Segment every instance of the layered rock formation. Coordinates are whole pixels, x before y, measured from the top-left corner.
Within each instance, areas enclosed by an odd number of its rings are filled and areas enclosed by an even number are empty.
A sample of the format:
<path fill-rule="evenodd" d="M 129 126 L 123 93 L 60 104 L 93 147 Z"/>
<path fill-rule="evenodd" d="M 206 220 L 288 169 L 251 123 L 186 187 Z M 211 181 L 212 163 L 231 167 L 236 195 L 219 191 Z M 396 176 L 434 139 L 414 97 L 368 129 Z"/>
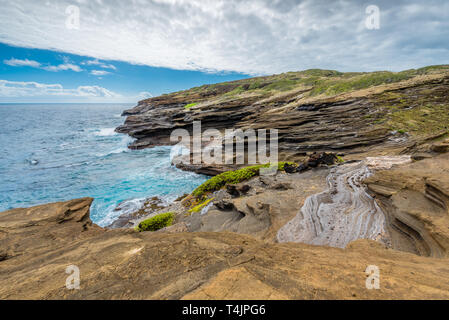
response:
<path fill-rule="evenodd" d="M 201 120 L 202 130 L 213 128 L 220 130 L 235 128 L 244 130 L 251 129 L 279 129 L 279 160 L 299 161 L 306 151 L 335 151 L 354 154 L 374 152 L 381 153 L 386 149 L 395 150 L 412 145 L 416 141 L 407 133 L 435 133 L 448 131 L 448 106 L 449 74 L 446 66 L 396 73 L 355 73 L 343 74 L 335 71 L 315 70 L 238 81 L 202 87 L 141 101 L 137 107 L 123 113 L 128 116 L 124 125 L 117 128 L 117 132 L 126 133 L 137 139 L 130 147 L 137 149 L 170 144 L 170 133 L 177 128 L 192 131 L 192 122 Z M 229 166 L 212 166 L 205 164 L 197 166 L 183 166 L 182 168 L 208 174 L 215 174 L 229 169 Z M 429 112 L 428 106 L 435 106 Z"/>
<path fill-rule="evenodd" d="M 139 233 L 130 229 L 106 230 L 92 224 L 88 216 L 91 199 L 82 199 L 61 203 L 50 204 L 26 209 L 15 209 L 0 214 L 0 299 L 227 299 L 449 299 L 449 278 L 448 259 L 435 259 L 387 249 L 377 243 L 364 240 L 352 243 L 345 249 L 333 248 L 294 243 L 270 244 L 250 236 L 224 232 L 167 234 L 161 233 Z M 375 265 L 380 268 L 380 290 L 367 290 L 366 285 L 367 275 L 365 271 L 368 265 Z M 78 266 L 80 273 L 80 290 L 70 290 L 66 288 L 67 266 Z"/>
<path fill-rule="evenodd" d="M 365 181 L 370 191 L 377 199 L 378 203 L 386 214 L 388 230 L 391 235 L 392 245 L 397 249 L 407 251 L 426 256 L 439 257 L 449 257 L 449 153 L 441 155 L 389 170 L 380 171 Z"/>

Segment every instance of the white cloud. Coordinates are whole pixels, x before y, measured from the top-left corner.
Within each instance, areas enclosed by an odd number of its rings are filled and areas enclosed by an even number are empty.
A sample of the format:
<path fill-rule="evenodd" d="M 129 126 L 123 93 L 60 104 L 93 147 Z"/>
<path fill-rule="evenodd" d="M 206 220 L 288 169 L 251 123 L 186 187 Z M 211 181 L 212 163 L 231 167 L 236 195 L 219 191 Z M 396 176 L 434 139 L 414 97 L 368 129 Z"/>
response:
<path fill-rule="evenodd" d="M 381 23 L 379 30 L 368 30 L 364 27 L 366 17 L 365 8 L 369 3 L 341 0 L 181 0 L 77 1 L 80 8 L 80 30 L 67 29 L 65 9 L 74 2 L 67 0 L 48 0 L 44 6 L 41 2 L 32 0 L 12 1 L 0 0 L 0 42 L 21 46 L 54 50 L 92 57 L 96 59 L 122 61 L 138 64 L 179 69 L 214 71 L 238 71 L 248 73 L 273 73 L 317 67 L 337 69 L 347 71 L 388 69 L 397 70 L 424 65 L 448 63 L 449 50 L 449 2 L 442 0 L 376 0 L 375 4 L 380 7 Z"/>
<path fill-rule="evenodd" d="M 98 66 L 105 69 L 109 69 L 116 70 L 116 68 L 115 66 L 111 64 L 107 64 L 98 60 L 99 59 L 93 59 L 95 60 L 90 60 L 82 62 L 83 65 L 87 65 L 91 66 L 93 65 Z"/>
<path fill-rule="evenodd" d="M 95 98 L 120 98 L 120 95 L 100 86 L 80 86 L 75 89 L 66 89 L 60 84 L 46 84 L 35 82 L 20 82 L 4 80 L 0 80 L 0 97 L 3 98 L 37 97 L 44 97 L 59 96 L 72 97 Z"/>
<path fill-rule="evenodd" d="M 89 73 L 96 76 L 102 76 L 106 75 L 111 74 L 110 72 L 102 70 L 93 70 Z"/>
<path fill-rule="evenodd" d="M 79 66 L 69 63 L 64 63 L 66 64 L 62 64 L 55 66 L 48 66 L 42 67 L 42 69 L 53 72 L 65 71 L 70 70 L 76 72 L 81 72 L 82 70 Z"/>
<path fill-rule="evenodd" d="M 24 60 L 12 58 L 8 60 L 3 60 L 6 65 L 17 67 L 21 67 L 25 66 L 42 69 L 47 71 L 54 72 L 65 71 L 69 70 L 77 72 L 79 72 L 83 71 L 79 66 L 69 62 L 66 58 L 64 58 L 65 62 L 65 63 L 54 66 L 52 65 L 43 65 L 42 63 L 32 60 L 24 59 Z"/>
<path fill-rule="evenodd" d="M 4 63 L 10 66 L 27 66 L 37 68 L 38 68 L 42 65 L 39 62 L 32 60 L 25 59 L 23 60 L 12 58 L 8 60 L 4 60 Z"/>

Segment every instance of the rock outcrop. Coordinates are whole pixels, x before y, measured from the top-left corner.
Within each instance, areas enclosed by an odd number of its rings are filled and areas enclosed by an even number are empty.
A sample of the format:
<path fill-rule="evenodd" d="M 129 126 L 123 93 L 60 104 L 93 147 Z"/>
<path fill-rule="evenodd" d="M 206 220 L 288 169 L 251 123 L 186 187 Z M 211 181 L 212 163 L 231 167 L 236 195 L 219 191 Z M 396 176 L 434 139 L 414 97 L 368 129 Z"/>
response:
<path fill-rule="evenodd" d="M 376 198 L 378 203 L 386 214 L 387 223 L 393 246 L 403 251 L 407 251 L 426 256 L 439 257 L 449 257 L 449 153 L 441 155 L 389 170 L 380 171 L 365 181 L 370 191 Z"/>
<path fill-rule="evenodd" d="M 25 209 L 14 209 L 0 214 L 0 299 L 348 299 L 449 299 L 449 276 L 448 259 L 436 259 L 388 249 L 377 243 L 365 240 L 352 243 L 345 249 L 333 248 L 294 243 L 272 244 L 257 240 L 251 236 L 225 232 L 168 234 L 147 232 L 139 233 L 131 229 L 106 230 L 92 224 L 89 218 L 90 199 L 81 199 L 62 203 L 51 204 Z M 366 285 L 367 275 L 365 271 L 370 264 L 380 267 L 380 290 L 367 290 Z M 67 266 L 78 266 L 80 273 L 80 288 L 72 290 L 66 288 Z"/>
<path fill-rule="evenodd" d="M 386 150 L 397 153 L 414 144 L 420 135 L 448 131 L 449 78 L 448 67 L 413 70 L 397 74 L 374 73 L 370 74 L 357 73 L 343 74 L 335 71 L 313 70 L 205 86 L 141 101 L 137 107 L 123 113 L 128 116 L 124 124 L 116 131 L 128 134 L 137 139 L 129 148 L 137 149 L 171 144 L 170 135 L 174 129 L 185 129 L 191 132 L 193 121 L 201 121 L 202 131 L 212 128 L 220 130 L 229 129 L 279 129 L 279 157 L 281 161 L 300 161 L 306 152 L 321 151 L 334 151 L 357 155 L 373 153 L 378 154 Z M 201 164 L 203 165 L 182 165 L 182 169 L 213 175 L 231 169 L 227 166 Z"/>

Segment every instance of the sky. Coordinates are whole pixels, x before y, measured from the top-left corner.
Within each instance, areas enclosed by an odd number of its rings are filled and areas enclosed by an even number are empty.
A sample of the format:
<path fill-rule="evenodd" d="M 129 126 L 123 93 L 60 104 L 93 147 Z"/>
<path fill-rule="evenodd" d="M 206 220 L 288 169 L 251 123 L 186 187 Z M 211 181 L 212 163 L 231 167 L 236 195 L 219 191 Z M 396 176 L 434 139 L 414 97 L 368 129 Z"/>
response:
<path fill-rule="evenodd" d="M 201 85 L 245 78 L 256 75 L 265 75 L 316 68 L 344 71 L 370 71 L 385 70 L 398 71 L 432 65 L 449 63 L 449 1 L 441 0 L 181 0 L 0 0 L 0 102 L 136 102 L 145 98 Z"/>

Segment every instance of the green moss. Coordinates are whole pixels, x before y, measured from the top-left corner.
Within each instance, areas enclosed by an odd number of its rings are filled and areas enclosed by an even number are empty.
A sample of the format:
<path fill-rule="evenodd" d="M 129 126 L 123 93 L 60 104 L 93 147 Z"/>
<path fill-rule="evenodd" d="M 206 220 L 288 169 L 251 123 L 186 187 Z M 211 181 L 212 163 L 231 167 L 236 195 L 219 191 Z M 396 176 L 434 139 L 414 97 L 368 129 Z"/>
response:
<path fill-rule="evenodd" d="M 185 109 L 189 109 L 199 104 L 197 103 L 191 103 L 184 106 Z"/>
<path fill-rule="evenodd" d="M 163 228 L 170 226 L 171 226 L 174 220 L 174 213 L 172 212 L 169 212 L 165 213 L 159 214 L 151 218 L 145 220 L 139 223 L 139 224 L 136 228 L 136 230 L 140 232 L 147 231 L 156 231 Z"/>
<path fill-rule="evenodd" d="M 337 156 L 337 162 L 340 163 L 344 163 L 345 161 L 342 157 L 337 155 L 336 158 Z"/>
<path fill-rule="evenodd" d="M 236 184 L 248 180 L 253 177 L 259 174 L 261 168 L 267 168 L 271 165 L 266 164 L 264 165 L 259 165 L 251 166 L 233 171 L 224 172 L 210 179 L 201 185 L 192 192 L 192 195 L 198 198 L 202 197 L 205 193 L 210 192 L 216 191 L 220 189 L 228 184 Z M 279 162 L 278 165 L 278 170 L 283 171 L 285 163 L 295 164 L 291 162 Z"/>
<path fill-rule="evenodd" d="M 187 212 L 192 213 L 200 212 L 204 207 L 205 207 L 212 201 L 216 198 L 211 198 L 204 201 L 198 205 L 194 207 Z"/>

